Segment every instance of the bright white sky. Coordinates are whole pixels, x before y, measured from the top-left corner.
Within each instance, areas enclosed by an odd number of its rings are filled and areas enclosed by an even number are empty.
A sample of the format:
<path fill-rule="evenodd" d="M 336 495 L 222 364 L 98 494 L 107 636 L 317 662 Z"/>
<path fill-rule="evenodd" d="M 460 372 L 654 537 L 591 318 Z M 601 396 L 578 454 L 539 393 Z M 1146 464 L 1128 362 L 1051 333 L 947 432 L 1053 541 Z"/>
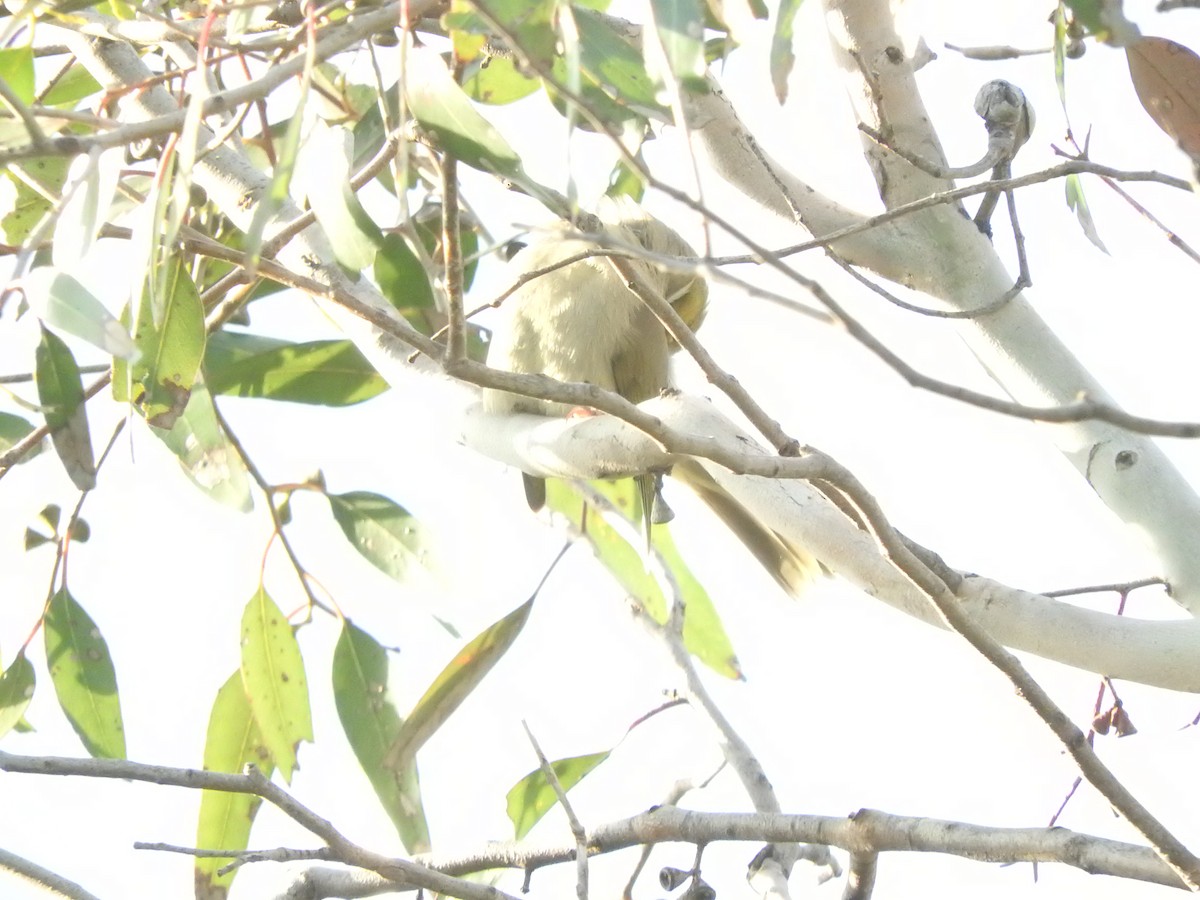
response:
<path fill-rule="evenodd" d="M 717 699 L 761 758 L 787 811 L 843 815 L 861 807 L 999 826 L 1044 825 L 1075 777 L 1052 739 L 1001 679 L 956 639 L 913 622 L 831 581 L 800 603 L 789 603 L 678 488 L 674 531 L 720 608 L 749 679 L 741 685 L 709 679 Z M 1031 589 L 1047 589 L 1142 577 L 1155 568 L 1036 428 L 917 394 L 831 329 L 720 290 L 701 337 L 789 431 L 841 458 L 880 498 L 897 525 L 955 565 Z M 320 466 L 332 491 L 373 490 L 391 496 L 429 524 L 439 538 L 446 571 L 423 588 L 395 585 L 356 557 L 316 497 L 296 497 L 292 533 L 301 557 L 360 625 L 402 653 L 393 660 L 394 693 L 404 711 L 458 647 L 425 612 L 432 606 L 469 636 L 527 598 L 564 536 L 521 512 L 519 478 L 428 430 L 439 410 L 424 397 L 394 393 L 359 407 L 334 412 L 226 399 L 221 406 L 271 482 L 297 481 Z M 240 611 L 255 589 L 268 525 L 262 511 L 247 517 L 217 507 L 192 488 L 156 440 L 136 427 L 118 446 L 85 510 L 94 538 L 71 555 L 71 587 L 102 628 L 116 661 L 131 759 L 197 766 L 214 691 L 237 666 Z M 580 544 L 553 577 L 516 649 L 419 755 L 434 844 L 442 851 L 510 837 L 503 793 L 536 764 L 519 725 L 525 718 L 552 758 L 607 749 L 679 679 L 629 620 L 618 592 Z M 1085 240 L 1055 183 L 1025 191 L 1020 200 L 1034 282 L 1031 299 L 1112 393 L 1141 414 L 1200 420 L 1196 394 L 1194 266 L 1096 180 L 1087 191 L 1108 257 Z M 191 860 L 131 850 L 133 840 L 192 843 L 198 794 L 150 786 L 1 776 L 0 846 L 57 869 L 102 897 L 183 896 L 190 892 Z M 1049 55 L 1000 64 L 963 61 L 941 43 L 1049 45 L 1048 3 L 909 3 L 927 14 L 927 40 L 939 55 L 920 81 L 952 162 L 974 161 L 985 143 L 970 104 L 983 81 L 1003 76 L 1025 89 L 1038 113 L 1038 129 L 1016 163 L 1019 172 L 1049 166 L 1064 131 Z M 868 210 L 876 202 L 828 66 L 803 67 L 825 53 L 816 2 L 808 3 L 796 28 L 803 48 L 785 116 L 770 97 L 763 52 L 739 51 L 722 77 L 767 148 L 819 186 Z M 1200 846 L 1195 759 L 1200 731 L 1182 728 L 1200 707 L 1195 698 L 1121 685 L 1138 736 L 1101 740 L 1101 754 L 1144 802 L 1193 846 Z M 385 853 L 402 850 L 346 744 L 329 700 L 329 665 L 337 624 L 323 621 L 301 632 L 319 739 L 302 750 L 293 790 L 351 837 Z M 680 708 L 637 730 L 571 797 L 586 826 L 625 816 L 659 802 L 676 778 L 705 778 L 720 756 L 696 717 Z M 1185 173 L 1184 161 L 1136 103 L 1120 53 L 1095 45 L 1067 72 L 1072 121 L 1080 137 L 1093 127 L 1092 157 L 1111 165 Z M 51 566 L 50 551 L 22 552 L 22 531 L 47 501 L 70 508 L 76 495 L 50 453 L 0 481 L 0 649 L 8 661 L 38 616 Z M 908 896 L 1167 897 L 1167 892 L 1043 865 L 1036 887 L 1029 870 L 911 854 L 881 860 L 879 895 Z M 814 257 L 804 264 L 924 370 L 985 389 L 990 383 L 946 324 L 895 313 Z M 4 739 L 9 752 L 77 755 L 84 751 L 57 708 L 37 640 L 38 691 L 28 714 L 38 733 Z M 556 141 L 530 128 L 527 108 L 489 111 L 533 172 L 565 172 Z M 1030 658 L 1029 665 L 1080 724 L 1087 724 L 1096 689 L 1095 678 Z M 742 874 L 754 847 L 712 847 L 704 875 L 724 897 L 747 896 Z M 1132 841 L 1130 833 L 1086 787 L 1073 799 L 1061 825 Z M 1161 188 L 1132 187 L 1135 194 L 1197 247 L 1194 199 Z M 1187 10 L 1156 18 L 1145 1 L 1126 5 L 1144 29 L 1200 48 L 1200 16 Z M 307 337 L 328 329 L 311 307 L 273 301 L 255 320 Z M 536 214 L 477 179 L 471 196 L 498 231 Z M 264 806 L 251 846 L 312 846 L 312 839 Z M 728 772 L 686 804 L 717 811 L 748 808 Z M 280 866 L 243 869 L 234 896 L 265 897 L 288 877 Z M 300 603 L 294 580 L 276 552 L 267 569 L 267 587 L 286 610 Z M 595 864 L 594 897 L 618 890 L 634 861 L 628 854 Z M 584 198 L 599 192 L 608 173 L 580 145 L 574 158 Z M 647 150 L 655 172 L 684 172 L 679 142 L 666 136 Z M 1170 602 L 1149 592 L 1135 595 L 1130 612 L 1147 617 L 1181 615 Z M 1200 487 L 1200 457 L 1193 443 L 1166 446 Z M 572 890 L 566 869 L 534 878 L 534 896 Z M 533 837 L 562 843 L 571 839 L 557 811 Z M 745 218 L 767 244 L 790 242 L 776 223 Z M 697 241 L 696 223 L 653 200 L 650 204 Z M 45 895 L 0 877 L 0 894 L 18 900 Z M 653 865 L 690 865 L 690 850 L 657 851 Z M 838 897 L 840 882 L 813 891 L 798 873 L 796 896 Z M 27 367 L 17 346 L 0 345 L 5 372 Z M 93 419 L 98 443 L 118 409 L 97 407 Z M 483 270 L 477 296 L 506 283 L 502 272 Z M 714 190 L 705 198 L 724 211 L 737 201 Z M 995 241 L 1013 258 L 1001 216 Z M 680 383 L 705 390 L 684 365 Z M 1083 600 L 1109 610 L 1115 597 Z"/>

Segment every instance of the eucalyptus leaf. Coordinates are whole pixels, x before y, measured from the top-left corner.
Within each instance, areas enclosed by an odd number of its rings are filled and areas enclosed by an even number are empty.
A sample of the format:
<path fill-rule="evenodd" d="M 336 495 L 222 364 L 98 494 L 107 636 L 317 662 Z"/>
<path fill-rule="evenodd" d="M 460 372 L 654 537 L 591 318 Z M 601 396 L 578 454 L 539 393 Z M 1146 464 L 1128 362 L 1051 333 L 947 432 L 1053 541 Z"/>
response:
<path fill-rule="evenodd" d="M 537 78 L 529 76 L 518 70 L 514 61 L 505 57 L 490 57 L 475 66 L 463 85 L 465 93 L 474 101 L 492 105 L 505 105 L 527 97 L 541 88 L 541 83 Z"/>
<path fill-rule="evenodd" d="M 296 763 L 296 753 L 299 742 L 313 740 L 313 729 L 305 668 L 292 626 L 264 589 L 260 588 L 244 608 L 241 630 L 241 678 L 254 720 L 261 732 L 263 743 L 286 781 L 290 782 Z"/>
<path fill-rule="evenodd" d="M 20 416 L 8 413 L 0 412 L 0 453 L 6 452 L 35 430 L 35 426 Z M 42 446 L 40 443 L 29 452 L 23 455 L 18 462 L 26 462 L 41 452 Z"/>
<path fill-rule="evenodd" d="M 34 693 L 36 680 L 34 669 L 22 650 L 0 676 L 0 737 L 17 727 L 22 720 Z"/>
<path fill-rule="evenodd" d="M 462 703 L 513 645 L 527 621 L 534 598 L 523 604 L 476 636 L 446 665 L 414 707 L 388 752 L 384 762 L 391 771 L 399 773 L 414 762 L 417 752 L 424 744 Z"/>
<path fill-rule="evenodd" d="M 14 163 L 5 171 L 0 171 L 0 182 L 4 189 L 0 191 L 0 227 L 5 243 L 21 246 L 51 208 L 51 201 L 46 198 L 59 196 L 66 179 L 69 160 L 63 157 L 39 157 Z"/>
<path fill-rule="evenodd" d="M 97 625 L 66 589 L 62 588 L 50 600 L 43 624 L 47 664 L 59 703 L 88 752 L 95 757 L 124 759 L 126 751 L 124 730 L 114 665 L 106 643 Z"/>
<path fill-rule="evenodd" d="M 170 430 L 186 409 L 204 354 L 206 336 L 203 305 L 189 272 L 186 259 L 178 254 L 170 258 L 159 279 L 147 279 L 138 308 L 138 319 L 134 339 L 140 354 L 126 375 L 121 366 L 114 370 L 114 384 L 129 382 L 132 388 L 131 400 L 153 427 Z M 161 288 L 161 302 L 157 305 L 151 300 L 152 280 Z M 156 322 L 154 314 L 156 307 L 161 311 Z"/>
<path fill-rule="evenodd" d="M 455 82 L 439 56 L 431 50 L 417 49 L 409 54 L 406 87 L 410 111 L 420 125 L 437 143 L 464 163 L 484 171 L 515 177 L 521 174 L 521 159 L 495 128 L 475 108 L 460 86 Z"/>
<path fill-rule="evenodd" d="M 364 210 L 349 184 L 353 150 L 353 135 L 343 126 L 330 126 L 319 120 L 300 154 L 301 168 L 304 174 L 305 192 L 315 215 L 330 240 L 339 263 L 351 272 L 358 272 L 372 264 L 383 238 L 381 231 Z"/>
<path fill-rule="evenodd" d="M 35 77 L 33 47 L 28 45 L 0 49 L 0 80 L 4 81 L 12 92 L 21 103 L 28 105 L 33 102 L 35 95 Z"/>
<path fill-rule="evenodd" d="M 268 779 L 274 770 L 274 763 L 250 708 L 239 670 L 230 676 L 219 690 L 212 706 L 205 740 L 203 766 L 206 771 L 236 773 L 242 772 L 246 765 L 253 764 Z M 260 797 L 241 793 L 204 790 L 201 795 L 195 846 L 200 849 L 247 849 L 251 827 L 262 802 Z M 197 858 L 195 865 L 197 897 L 225 896 L 238 870 L 221 875 L 216 872 L 229 862 L 225 858 Z"/>
<path fill-rule="evenodd" d="M 46 324 L 80 338 L 114 356 L 129 360 L 137 357 L 139 351 L 127 330 L 77 278 L 54 267 L 44 266 L 32 270 L 21 282 L 32 311 Z"/>
<path fill-rule="evenodd" d="M 558 795 L 543 770 L 539 768 L 528 774 L 509 790 L 506 796 L 507 813 L 514 826 L 514 838 L 521 841 L 539 820 L 559 802 Z M 597 753 L 551 761 L 550 766 L 563 792 L 569 791 L 609 757 L 610 750 Z"/>
<path fill-rule="evenodd" d="M 204 368 L 208 386 L 214 393 L 338 407 L 359 403 L 386 391 L 389 385 L 350 340 L 345 339 L 295 343 L 254 335 L 222 331 L 210 336 L 205 353 Z"/>
<path fill-rule="evenodd" d="M 786 101 L 788 92 L 788 79 L 794 67 L 795 57 L 793 46 L 794 36 L 794 24 L 800 6 L 803 0 L 780 0 L 776 15 L 776 20 L 771 42 L 770 57 L 770 69 L 772 82 L 776 98 L 781 105 Z"/>
<path fill-rule="evenodd" d="M 706 90 L 706 64 L 704 52 L 704 12 L 700 0 L 651 0 L 650 6 L 655 34 L 662 51 L 661 56 L 666 65 L 666 72 L 655 71 L 659 54 L 646 53 L 647 68 L 654 74 L 659 85 L 665 85 L 669 78 L 686 90 Z M 665 95 L 660 91 L 657 97 L 662 101 Z M 648 51 L 650 45 L 644 43 Z"/>
<path fill-rule="evenodd" d="M 170 430 L 151 429 L 178 458 L 189 479 L 216 500 L 239 511 L 248 512 L 253 506 L 246 469 L 235 448 L 225 435 L 217 418 L 211 395 L 203 382 L 198 380 L 194 383 L 184 412 L 176 421 Z"/>
<path fill-rule="evenodd" d="M 1078 175 L 1073 173 L 1067 176 L 1065 180 L 1065 187 L 1066 201 L 1070 209 L 1075 212 L 1078 221 L 1085 235 L 1098 249 L 1107 254 L 1109 252 L 1100 237 L 1083 190 L 1082 183 Z"/>
<path fill-rule="evenodd" d="M 403 581 L 408 575 L 413 564 L 422 564 L 427 553 L 427 539 L 424 529 L 410 513 L 387 497 L 369 492 L 358 491 L 342 494 L 327 494 L 334 519 L 355 548 L 376 567 L 398 581 Z"/>
<path fill-rule="evenodd" d="M 346 619 L 334 651 L 332 674 L 334 700 L 339 718 L 350 745 L 410 855 L 430 850 L 430 838 L 421 798 L 419 780 L 415 760 L 396 773 L 384 765 L 388 750 L 399 734 L 402 722 L 388 689 L 388 652 L 372 637 Z"/>
<path fill-rule="evenodd" d="M 658 623 L 666 622 L 668 611 L 666 600 L 657 581 L 648 571 L 640 549 L 629 542 L 604 519 L 609 513 L 587 515 L 584 529 L 584 509 L 588 504 L 585 493 L 568 482 L 550 478 L 547 483 L 547 505 L 568 519 L 574 527 L 584 532 L 599 560 L 631 597 Z M 732 679 L 743 678 L 739 661 L 711 599 L 678 552 L 667 525 L 655 525 L 652 534 L 652 547 L 670 573 L 681 594 L 686 610 L 683 629 L 684 644 L 688 650 L 717 673 Z M 626 520 L 635 521 L 641 508 L 633 479 L 625 479 L 615 482 L 590 482 L 585 491 L 600 493 Z"/>
<path fill-rule="evenodd" d="M 385 237 L 374 265 L 374 276 L 380 290 L 392 305 L 399 310 L 406 313 L 421 309 L 428 309 L 434 307 L 434 294 L 424 267 L 418 257 L 409 246 L 403 235 L 393 231 Z"/>
<path fill-rule="evenodd" d="M 73 483 L 81 490 L 90 490 L 95 487 L 96 466 L 87 419 L 82 382 L 79 369 L 69 349 L 61 339 L 43 327 L 41 339 L 35 354 L 35 378 L 39 399 L 54 448 Z"/>

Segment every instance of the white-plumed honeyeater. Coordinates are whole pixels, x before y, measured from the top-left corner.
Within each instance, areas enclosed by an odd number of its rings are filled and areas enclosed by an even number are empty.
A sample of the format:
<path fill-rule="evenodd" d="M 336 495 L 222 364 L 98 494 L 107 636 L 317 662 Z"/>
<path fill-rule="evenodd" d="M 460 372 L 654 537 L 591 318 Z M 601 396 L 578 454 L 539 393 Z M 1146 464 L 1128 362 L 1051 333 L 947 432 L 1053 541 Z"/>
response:
<path fill-rule="evenodd" d="M 594 256 L 553 269 L 527 282 L 505 300 L 492 335 L 487 361 L 492 367 L 516 373 L 543 374 L 565 382 L 586 382 L 617 393 L 635 404 L 651 398 L 670 387 L 669 356 L 679 348 L 655 315 L 630 287 L 607 256 Z M 811 555 L 772 532 L 723 489 L 696 462 L 676 463 L 671 474 L 695 490 L 789 593 L 798 594 L 821 569 Z M 641 247 L 657 256 L 694 257 L 696 252 L 678 234 L 630 200 L 606 201 L 598 213 L 615 245 Z M 701 325 L 707 309 L 708 285 L 696 272 L 667 269 L 645 258 L 628 261 L 645 286 L 667 300 L 694 331 Z M 516 275 L 542 270 L 597 246 L 563 232 L 548 234 L 516 254 L 509 265 Z M 484 407 L 491 412 L 523 412 L 565 417 L 572 409 L 567 405 L 495 390 L 484 391 Z M 670 520 L 672 514 L 660 495 L 661 474 L 638 475 L 645 527 Z M 545 480 L 525 474 L 526 496 L 535 511 L 545 502 Z"/>

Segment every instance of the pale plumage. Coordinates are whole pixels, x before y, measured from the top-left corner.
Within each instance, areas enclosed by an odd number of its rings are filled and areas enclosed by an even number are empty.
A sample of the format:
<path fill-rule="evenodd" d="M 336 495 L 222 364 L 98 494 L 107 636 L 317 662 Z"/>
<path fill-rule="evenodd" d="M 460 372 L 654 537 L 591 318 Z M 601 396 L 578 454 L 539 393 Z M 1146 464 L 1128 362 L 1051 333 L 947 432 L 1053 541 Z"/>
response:
<path fill-rule="evenodd" d="M 670 386 L 669 357 L 678 348 L 657 318 L 627 284 L 606 256 L 578 260 L 527 282 L 504 302 L 489 346 L 488 365 L 511 372 L 542 374 L 567 382 L 585 382 L 616 392 L 635 404 L 651 398 Z M 697 463 L 690 461 L 677 467 L 679 476 L 710 506 L 789 593 L 798 594 L 820 569 L 812 557 L 766 528 L 709 477 Z M 694 257 L 696 253 L 678 234 L 631 202 L 617 201 L 601 208 L 600 215 L 615 243 L 644 248 L 657 256 Z M 691 272 L 666 269 L 647 260 L 630 260 L 644 284 L 670 302 L 694 331 L 706 313 L 708 290 L 706 280 Z M 542 238 L 517 254 L 511 262 L 513 270 L 524 273 L 540 270 L 596 247 L 588 242 L 569 237 L 565 230 Z M 484 391 L 484 408 L 495 413 L 523 412 L 559 417 L 570 412 L 570 406 L 491 389 Z M 662 476 L 638 475 L 645 521 L 659 523 L 671 518 L 659 491 Z M 545 502 L 545 482 L 540 477 L 525 475 L 526 495 L 535 511 Z"/>
<path fill-rule="evenodd" d="M 573 262 L 526 283 L 503 303 L 501 319 L 494 330 L 487 359 L 490 366 L 518 373 L 538 373 L 569 382 L 585 382 L 615 392 L 635 403 L 650 399 L 669 386 L 669 355 L 677 348 L 658 319 L 631 289 L 607 257 L 599 256 Z M 694 251 L 678 234 L 628 201 L 610 201 L 600 209 L 608 231 L 616 243 L 641 247 L 654 254 L 680 257 L 695 256 Z M 695 328 L 703 317 L 707 295 L 707 282 L 694 274 L 668 270 L 645 260 L 633 259 L 629 261 L 647 287 L 674 304 L 685 302 Z M 537 271 L 596 247 L 592 244 L 563 234 L 547 236 L 516 254 L 511 265 L 521 272 Z M 565 415 L 571 410 L 565 405 L 494 390 L 484 391 L 484 407 L 493 412 L 529 412 L 547 415 Z M 666 522 L 671 515 L 658 490 L 659 477 L 648 475 L 638 477 L 647 521 Z M 526 495 L 533 509 L 541 508 L 545 495 L 544 480 L 526 475 Z"/>

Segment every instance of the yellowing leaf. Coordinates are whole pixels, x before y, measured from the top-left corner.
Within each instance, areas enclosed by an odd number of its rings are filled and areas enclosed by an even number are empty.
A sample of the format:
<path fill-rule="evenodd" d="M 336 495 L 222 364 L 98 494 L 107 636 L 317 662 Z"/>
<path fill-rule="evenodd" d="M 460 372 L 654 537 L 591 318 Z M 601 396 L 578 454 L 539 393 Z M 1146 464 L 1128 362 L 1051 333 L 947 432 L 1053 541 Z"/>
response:
<path fill-rule="evenodd" d="M 314 739 L 306 676 L 302 656 L 291 625 L 262 587 L 248 603 L 243 613 L 241 633 L 241 670 L 242 681 L 254 719 L 261 731 L 264 744 L 286 781 L 290 781 L 296 762 L 296 750 L 300 741 Z"/>
<path fill-rule="evenodd" d="M 412 710 L 387 754 L 386 765 L 393 771 L 400 771 L 414 760 L 418 750 L 477 686 L 514 643 L 528 618 L 533 602 L 532 598 L 512 612 L 483 631 L 469 643 L 447 664 Z"/>
<path fill-rule="evenodd" d="M 260 730 L 253 717 L 240 672 L 234 672 L 219 690 L 212 707 L 206 736 L 203 763 L 205 771 L 240 773 L 247 764 L 254 764 L 266 778 L 271 776 L 274 765 Z M 201 849 L 241 850 L 248 846 L 250 829 L 262 801 L 259 797 L 239 793 L 202 790 L 197 829 L 196 846 Z M 214 900 L 226 897 L 237 870 L 219 876 L 216 872 L 230 861 L 219 858 L 198 858 L 195 864 L 196 897 Z"/>

